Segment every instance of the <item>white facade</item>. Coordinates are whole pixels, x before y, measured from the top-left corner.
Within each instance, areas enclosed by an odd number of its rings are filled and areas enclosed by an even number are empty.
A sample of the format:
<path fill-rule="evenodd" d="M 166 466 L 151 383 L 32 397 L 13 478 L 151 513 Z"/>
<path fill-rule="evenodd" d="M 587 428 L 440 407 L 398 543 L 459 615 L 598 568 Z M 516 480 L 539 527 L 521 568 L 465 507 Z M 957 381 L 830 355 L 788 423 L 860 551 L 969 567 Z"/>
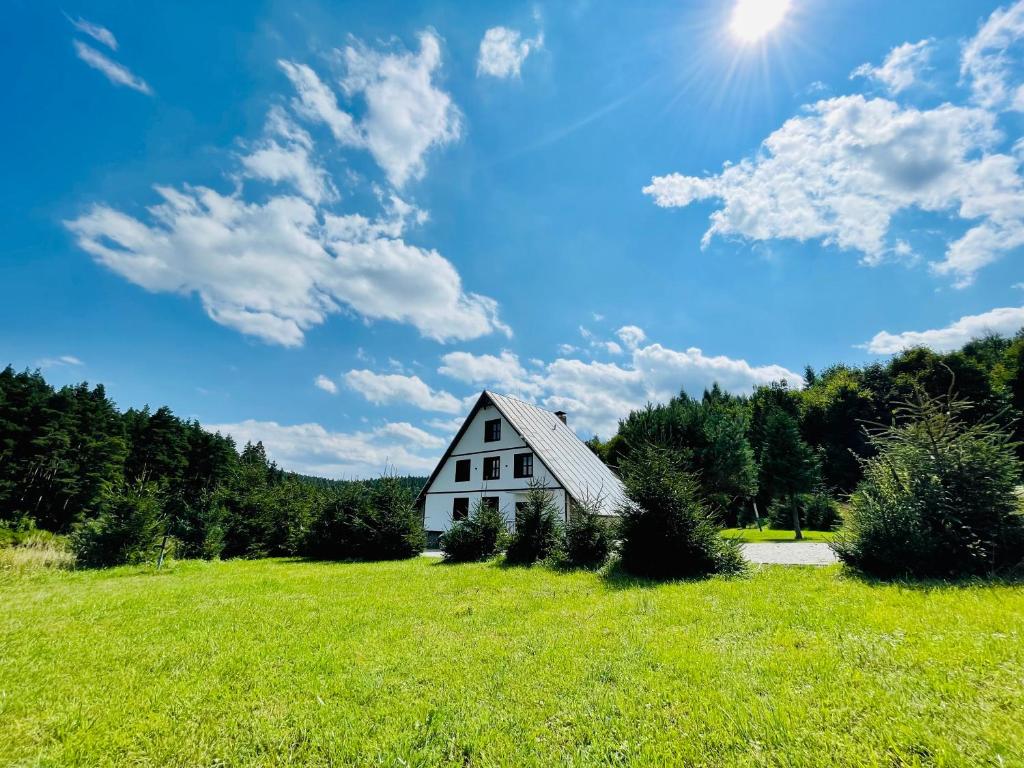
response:
<path fill-rule="evenodd" d="M 498 507 L 510 525 L 514 522 L 515 504 L 524 501 L 531 483 L 541 482 L 549 491 L 553 501 L 564 521 L 568 504 L 567 492 L 551 474 L 547 467 L 493 404 L 485 403 L 473 415 L 423 493 L 425 530 L 432 533 L 446 532 L 452 524 L 455 507 L 460 503 L 472 510 L 482 497 L 496 498 Z M 529 454 L 532 458 L 532 475 L 524 477 L 516 477 L 516 455 Z M 485 430 L 487 422 L 498 420 L 500 425 L 500 438 L 492 441 L 485 440 Z M 485 459 L 498 458 L 498 478 L 484 479 Z M 456 468 L 459 461 L 469 461 L 469 476 L 467 480 L 456 481 Z"/>

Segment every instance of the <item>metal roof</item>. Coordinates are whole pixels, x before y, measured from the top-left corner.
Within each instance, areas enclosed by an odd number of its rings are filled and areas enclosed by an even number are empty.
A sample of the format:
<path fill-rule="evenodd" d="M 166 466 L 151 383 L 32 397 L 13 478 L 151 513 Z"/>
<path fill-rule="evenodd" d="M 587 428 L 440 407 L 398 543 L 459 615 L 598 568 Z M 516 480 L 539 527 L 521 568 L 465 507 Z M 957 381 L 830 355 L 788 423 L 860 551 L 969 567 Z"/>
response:
<path fill-rule="evenodd" d="M 486 391 L 482 395 L 487 396 L 575 501 L 591 499 L 599 503 L 599 512 L 606 515 L 615 514 L 626 502 L 625 490 L 620 480 L 588 446 L 555 413 L 509 396 Z"/>

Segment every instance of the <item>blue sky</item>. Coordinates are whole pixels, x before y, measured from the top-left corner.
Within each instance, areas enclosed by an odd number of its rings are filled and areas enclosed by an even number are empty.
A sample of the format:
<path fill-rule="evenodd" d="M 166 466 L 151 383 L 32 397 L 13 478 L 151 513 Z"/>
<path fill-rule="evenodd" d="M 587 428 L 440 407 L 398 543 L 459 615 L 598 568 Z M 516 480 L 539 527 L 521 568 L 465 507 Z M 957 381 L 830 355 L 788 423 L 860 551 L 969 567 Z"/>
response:
<path fill-rule="evenodd" d="M 486 386 L 567 411 L 581 435 L 609 435 L 627 410 L 685 388 L 693 395 L 716 379 L 734 391 L 837 361 L 872 362 L 915 342 L 946 350 L 987 329 L 1009 333 L 1024 324 L 1024 141 L 1024 3 L 780 1 L 774 28 L 753 17 L 764 2 L 556 3 L 15 3 L 9 4 L 5 58 L 8 117 L 0 126 L 6 153 L 0 184 L 0 351 L 17 368 L 40 366 L 51 382 L 102 381 L 121 407 L 164 404 L 244 440 L 262 438 L 282 466 L 332 477 L 377 474 L 388 461 L 401 471 L 428 472 L 473 395 Z"/>

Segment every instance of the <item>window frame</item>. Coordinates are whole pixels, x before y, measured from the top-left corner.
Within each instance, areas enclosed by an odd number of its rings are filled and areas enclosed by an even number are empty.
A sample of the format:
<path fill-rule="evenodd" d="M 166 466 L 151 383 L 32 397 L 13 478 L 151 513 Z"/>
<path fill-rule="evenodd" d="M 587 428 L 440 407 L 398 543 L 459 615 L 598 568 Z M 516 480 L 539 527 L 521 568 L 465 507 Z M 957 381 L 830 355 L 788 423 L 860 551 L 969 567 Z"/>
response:
<path fill-rule="evenodd" d="M 469 497 L 453 497 L 452 516 L 453 523 L 463 520 L 468 519 L 469 515 Z M 464 506 L 464 509 L 456 509 L 462 506 Z"/>
<path fill-rule="evenodd" d="M 514 478 L 532 478 L 534 475 L 534 454 L 532 451 L 514 454 L 513 464 L 514 474 Z M 529 468 L 528 472 L 524 472 L 524 466 L 528 460 Z"/>
<path fill-rule="evenodd" d="M 483 480 L 499 480 L 501 476 L 501 456 L 489 456 L 484 458 L 483 462 Z M 493 474 L 490 473 L 493 467 Z"/>
<path fill-rule="evenodd" d="M 460 483 L 463 482 L 469 482 L 471 479 L 472 470 L 471 459 L 457 459 L 455 465 L 455 477 L 454 482 Z M 464 477 L 461 476 L 460 470 L 464 468 L 465 470 Z"/>
<path fill-rule="evenodd" d="M 490 506 L 497 512 L 500 508 L 500 496 L 481 496 L 481 502 L 484 507 Z"/>
<path fill-rule="evenodd" d="M 485 420 L 484 429 L 484 442 L 488 443 L 493 442 L 497 442 L 501 440 L 501 417 L 498 418 Z M 492 426 L 495 434 L 492 437 Z"/>

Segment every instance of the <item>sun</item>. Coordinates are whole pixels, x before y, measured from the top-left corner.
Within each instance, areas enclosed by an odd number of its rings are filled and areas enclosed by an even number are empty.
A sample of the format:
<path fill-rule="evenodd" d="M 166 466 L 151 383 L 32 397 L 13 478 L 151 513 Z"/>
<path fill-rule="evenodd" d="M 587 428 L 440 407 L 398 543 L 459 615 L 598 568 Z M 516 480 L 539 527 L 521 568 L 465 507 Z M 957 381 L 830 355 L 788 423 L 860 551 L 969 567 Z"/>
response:
<path fill-rule="evenodd" d="M 730 29 L 733 35 L 744 43 L 754 42 L 764 37 L 782 22 L 791 4 L 790 0 L 737 0 L 732 13 L 730 24 Z"/>

